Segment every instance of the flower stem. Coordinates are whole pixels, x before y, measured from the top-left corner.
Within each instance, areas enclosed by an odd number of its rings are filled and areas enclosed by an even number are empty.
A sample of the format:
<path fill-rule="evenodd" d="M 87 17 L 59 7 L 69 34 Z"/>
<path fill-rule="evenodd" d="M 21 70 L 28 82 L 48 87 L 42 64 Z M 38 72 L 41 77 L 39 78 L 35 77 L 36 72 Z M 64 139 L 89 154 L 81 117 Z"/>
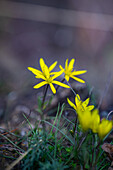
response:
<path fill-rule="evenodd" d="M 41 107 L 43 111 L 43 108 L 46 96 L 49 85 L 48 83 L 47 86 L 46 86 L 43 98 L 42 102 L 42 106 Z"/>
<path fill-rule="evenodd" d="M 66 80 L 68 85 L 69 85 L 71 90 L 76 97 L 77 95 L 76 93 L 71 86 L 71 84 L 65 79 Z"/>
<path fill-rule="evenodd" d="M 47 84 L 45 89 L 43 98 L 41 108 L 41 112 L 40 117 L 41 115 L 41 121 L 43 129 L 44 139 L 46 138 L 45 132 L 46 126 L 45 128 L 44 115 L 43 110 L 45 109 L 43 109 L 46 96 L 49 85 L 50 84 Z"/>

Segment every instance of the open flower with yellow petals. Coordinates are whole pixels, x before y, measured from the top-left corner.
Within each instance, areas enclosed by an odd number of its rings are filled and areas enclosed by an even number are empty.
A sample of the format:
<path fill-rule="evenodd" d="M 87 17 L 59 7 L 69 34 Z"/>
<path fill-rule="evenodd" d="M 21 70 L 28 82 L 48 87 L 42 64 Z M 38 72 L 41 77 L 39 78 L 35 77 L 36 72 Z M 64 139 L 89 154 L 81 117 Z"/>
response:
<path fill-rule="evenodd" d="M 28 67 L 28 71 L 29 69 L 34 75 L 35 73 L 35 77 L 39 79 L 40 79 L 44 80 L 33 87 L 36 89 L 37 89 L 47 84 L 49 85 L 51 89 L 54 94 L 56 93 L 56 90 L 53 84 L 55 84 L 61 86 L 65 88 L 70 88 L 69 86 L 65 84 L 55 80 L 53 80 L 60 76 L 63 72 L 63 70 L 62 70 L 58 72 L 51 72 L 54 68 L 56 66 L 57 62 L 54 62 L 48 69 L 48 66 L 47 66 L 42 58 L 40 58 L 40 66 L 42 71 L 36 69 L 31 67 Z"/>
<path fill-rule="evenodd" d="M 100 121 L 100 119 L 99 110 L 97 109 L 93 110 L 94 106 L 93 105 L 89 105 L 88 107 L 89 102 L 89 98 L 88 97 L 85 101 L 81 102 L 83 101 L 81 100 L 79 95 L 77 94 L 75 98 L 75 104 L 73 103 L 67 98 L 67 100 L 70 106 L 71 106 L 76 110 L 78 117 L 79 122 L 83 131 L 88 131 L 86 130 L 91 129 L 93 133 L 97 133 L 100 139 L 103 139 L 111 130 L 113 126 L 113 122 L 106 119 L 105 118 Z"/>
<path fill-rule="evenodd" d="M 63 69 L 63 71 L 65 74 L 65 78 L 68 82 L 70 77 L 71 78 L 72 78 L 77 81 L 83 83 L 85 83 L 85 81 L 77 77 L 75 77 L 75 76 L 83 74 L 87 72 L 86 70 L 76 71 L 75 69 L 73 72 L 73 68 L 75 60 L 76 59 L 71 59 L 70 63 L 68 65 L 68 59 L 66 59 L 65 66 L 65 67 L 64 69 L 61 65 L 59 66 L 62 71 Z"/>
<path fill-rule="evenodd" d="M 67 98 L 67 100 L 70 106 L 72 106 L 76 111 L 77 113 L 79 110 L 84 111 L 89 110 L 89 111 L 93 110 L 94 106 L 95 105 L 89 105 L 88 107 L 89 102 L 89 98 L 88 97 L 85 101 L 81 102 L 83 101 L 81 100 L 79 95 L 77 94 L 75 97 L 75 104 L 73 103 Z"/>

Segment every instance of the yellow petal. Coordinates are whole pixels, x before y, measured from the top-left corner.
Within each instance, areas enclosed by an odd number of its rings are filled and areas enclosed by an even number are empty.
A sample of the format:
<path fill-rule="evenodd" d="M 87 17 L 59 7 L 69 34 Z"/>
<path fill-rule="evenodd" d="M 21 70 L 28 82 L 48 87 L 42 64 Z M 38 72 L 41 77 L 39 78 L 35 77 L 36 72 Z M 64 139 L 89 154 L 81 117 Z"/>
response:
<path fill-rule="evenodd" d="M 69 88 L 71 87 L 67 85 L 58 81 L 54 81 L 56 80 L 52 81 L 52 83 L 56 84 L 65 88 Z"/>
<path fill-rule="evenodd" d="M 87 111 L 83 112 L 79 112 L 78 115 L 79 122 L 83 130 L 86 131 L 89 129 L 90 129 L 92 121 L 90 120 L 92 120 L 91 117 L 91 112 L 90 111 Z"/>
<path fill-rule="evenodd" d="M 75 98 L 75 102 L 76 106 L 80 106 L 79 105 L 81 101 L 79 94 L 77 94 Z"/>
<path fill-rule="evenodd" d="M 79 78 L 75 77 L 71 75 L 70 77 L 79 82 L 84 83 L 85 83 L 85 81 Z"/>
<path fill-rule="evenodd" d="M 60 64 L 59 67 L 61 70 L 65 70 L 64 69 Z"/>
<path fill-rule="evenodd" d="M 72 74 L 73 76 L 78 75 L 79 75 L 83 74 L 87 72 L 87 70 L 83 70 L 81 71 L 73 71 Z"/>
<path fill-rule="evenodd" d="M 52 77 L 52 81 L 53 80 L 58 77 L 63 73 L 63 70 L 62 70 L 58 72 Z"/>
<path fill-rule="evenodd" d="M 99 110 L 98 109 L 94 109 L 92 112 L 93 115 L 97 115 L 98 114 L 99 116 Z"/>
<path fill-rule="evenodd" d="M 37 75 L 34 77 L 39 79 L 40 78 L 44 80 L 46 80 L 46 78 L 42 75 L 38 74 L 40 75 Z"/>
<path fill-rule="evenodd" d="M 66 79 L 68 83 L 69 80 L 69 76 L 67 75 L 65 75 L 65 79 Z"/>
<path fill-rule="evenodd" d="M 93 133 L 97 133 L 98 132 L 98 128 L 100 123 L 100 117 L 98 109 L 95 109 L 92 113 L 92 121 L 91 128 L 93 132 Z"/>
<path fill-rule="evenodd" d="M 34 68 L 30 67 L 28 67 L 28 71 L 29 70 L 34 74 L 36 75 L 39 74 L 37 75 L 41 74 L 42 76 L 42 72 Z"/>
<path fill-rule="evenodd" d="M 65 66 L 65 70 L 67 70 L 68 66 L 68 59 L 66 59 Z"/>
<path fill-rule="evenodd" d="M 74 108 L 76 111 L 76 107 L 75 104 L 72 103 L 69 99 L 68 97 L 67 100 L 70 106 Z"/>
<path fill-rule="evenodd" d="M 72 71 L 75 60 L 76 59 L 72 59 L 70 62 L 68 67 L 70 71 Z"/>
<path fill-rule="evenodd" d="M 36 89 L 41 87 L 45 85 L 46 84 L 48 83 L 46 81 L 42 81 L 44 82 L 41 82 L 33 87 L 34 88 Z"/>
<path fill-rule="evenodd" d="M 57 63 L 57 61 L 53 63 L 49 68 L 49 72 L 51 72 L 55 67 Z"/>
<path fill-rule="evenodd" d="M 89 103 L 89 98 L 88 98 L 82 103 L 83 107 L 86 107 Z"/>
<path fill-rule="evenodd" d="M 43 68 L 43 75 L 48 79 L 50 76 L 48 67 L 45 63 L 45 66 Z"/>
<path fill-rule="evenodd" d="M 43 73 L 43 69 L 45 65 L 45 64 L 44 60 L 41 58 L 40 59 L 40 66 L 42 70 Z"/>
<path fill-rule="evenodd" d="M 54 94 L 56 93 L 56 90 L 52 83 L 49 84 L 51 89 Z"/>
<path fill-rule="evenodd" d="M 54 75 L 58 73 L 59 72 L 51 72 L 50 75 Z"/>
<path fill-rule="evenodd" d="M 90 111 L 94 109 L 94 105 L 91 105 L 87 106 L 87 109 Z"/>

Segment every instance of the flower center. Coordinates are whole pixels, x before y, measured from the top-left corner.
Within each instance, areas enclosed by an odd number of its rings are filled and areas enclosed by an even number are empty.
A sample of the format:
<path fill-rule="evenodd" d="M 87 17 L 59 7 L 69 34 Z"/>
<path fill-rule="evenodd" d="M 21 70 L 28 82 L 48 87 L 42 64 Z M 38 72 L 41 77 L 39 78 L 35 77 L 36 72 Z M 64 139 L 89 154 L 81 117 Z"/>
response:
<path fill-rule="evenodd" d="M 70 76 L 71 72 L 70 70 L 66 70 L 64 71 L 65 75 Z"/>
<path fill-rule="evenodd" d="M 46 77 L 46 81 L 49 83 L 52 83 L 52 77 L 49 76 L 49 78 Z"/>
<path fill-rule="evenodd" d="M 78 109 L 82 110 L 80 111 L 85 111 L 85 109 L 82 104 L 82 102 L 81 100 L 78 106 Z"/>

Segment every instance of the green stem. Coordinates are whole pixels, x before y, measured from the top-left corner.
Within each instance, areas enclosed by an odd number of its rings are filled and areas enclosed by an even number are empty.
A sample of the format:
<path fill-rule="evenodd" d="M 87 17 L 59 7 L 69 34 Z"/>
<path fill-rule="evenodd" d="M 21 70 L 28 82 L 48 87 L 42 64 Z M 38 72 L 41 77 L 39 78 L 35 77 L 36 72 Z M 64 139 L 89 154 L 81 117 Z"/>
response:
<path fill-rule="evenodd" d="M 68 81 L 66 80 L 68 85 L 69 85 L 71 90 L 80 102 L 81 100 L 82 102 L 82 100 L 78 98 L 77 94 L 73 89 Z M 81 105 L 83 109 L 84 109 L 83 105 Z"/>
<path fill-rule="evenodd" d="M 49 85 L 50 84 L 47 84 L 44 94 L 42 102 L 42 106 L 41 107 L 43 111 L 43 108 L 46 96 Z"/>
<path fill-rule="evenodd" d="M 45 100 L 47 93 L 47 89 L 48 91 L 49 84 L 47 84 L 45 89 L 43 98 L 41 108 L 41 112 L 40 117 L 41 115 L 41 121 L 42 125 L 44 132 L 43 130 L 44 134 L 44 138 L 46 136 L 45 133 L 45 128 L 46 130 L 44 119 L 44 113 L 43 112 L 44 108 L 43 110 Z"/>
<path fill-rule="evenodd" d="M 68 86 L 70 86 L 70 88 L 74 95 L 77 96 L 76 92 L 75 92 L 71 86 L 71 84 L 65 79 L 67 82 Z M 78 100 L 79 100 L 79 99 L 78 98 Z"/>

